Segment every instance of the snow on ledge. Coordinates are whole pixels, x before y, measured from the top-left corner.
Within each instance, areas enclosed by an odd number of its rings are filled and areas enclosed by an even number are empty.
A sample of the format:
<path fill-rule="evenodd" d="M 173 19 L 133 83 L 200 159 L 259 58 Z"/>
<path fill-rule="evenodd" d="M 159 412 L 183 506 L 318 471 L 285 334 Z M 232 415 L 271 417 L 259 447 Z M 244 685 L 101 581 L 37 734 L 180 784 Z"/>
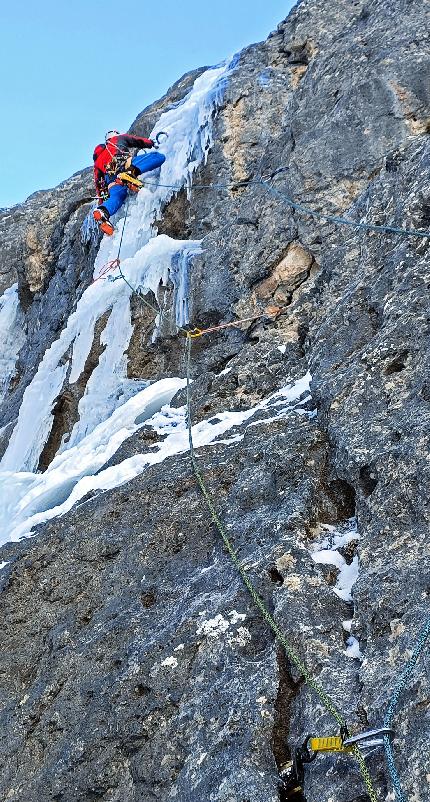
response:
<path fill-rule="evenodd" d="M 86 437 L 80 443 L 57 455 L 43 474 L 4 472 L 0 473 L 0 544 L 13 540 L 17 540 L 30 533 L 31 528 L 67 511 L 73 505 L 70 501 L 73 489 L 86 476 L 96 474 L 116 452 L 122 443 L 162 409 L 185 384 L 185 380 L 176 378 L 162 380 L 144 389 L 113 412 L 109 419 L 101 423 Z"/>
<path fill-rule="evenodd" d="M 315 563 L 335 566 L 338 570 L 336 585 L 331 589 L 339 598 L 346 602 L 353 602 L 352 589 L 358 577 L 359 569 L 358 555 L 353 556 L 352 562 L 348 564 L 339 549 L 360 538 L 357 528 L 357 521 L 354 517 L 349 519 L 339 528 L 327 525 L 322 526 L 323 531 L 327 533 L 325 538 L 314 546 L 311 556 Z M 359 642 L 351 633 L 353 619 L 341 621 L 343 630 L 349 634 L 346 643 L 346 648 L 343 653 L 349 658 L 363 660 Z"/>
<path fill-rule="evenodd" d="M 15 541 L 31 535 L 34 527 L 67 512 L 89 492 L 106 491 L 120 486 L 138 476 L 149 466 L 161 463 L 169 457 L 186 452 L 189 448 L 188 433 L 185 421 L 185 409 L 171 409 L 168 405 L 175 394 L 186 385 L 184 379 L 162 379 L 146 388 L 113 412 L 109 419 L 100 424 L 76 445 L 56 456 L 44 474 L 0 472 L 0 544 L 10 540 Z M 301 398 L 307 399 L 311 376 L 307 375 L 299 380 L 280 389 L 255 406 L 245 411 L 226 411 L 193 425 L 193 437 L 195 449 L 216 443 L 228 430 L 243 424 L 251 417 L 257 417 L 253 424 L 274 420 L 263 415 L 258 419 L 258 414 L 276 410 L 276 420 L 296 410 Z M 136 455 L 104 469 L 103 467 L 126 439 L 146 423 L 166 438 L 145 453 Z"/>
<path fill-rule="evenodd" d="M 361 662 L 364 658 L 360 650 L 360 645 L 358 640 L 354 636 L 350 636 L 347 640 L 347 647 L 345 651 L 344 649 L 344 654 L 348 657 L 354 659 L 359 659 Z"/>
<path fill-rule="evenodd" d="M 339 572 L 336 583 L 332 591 L 341 599 L 348 602 L 352 602 L 352 588 L 358 577 L 359 567 L 358 556 L 354 556 L 351 563 L 349 565 L 343 556 L 338 550 L 352 541 L 360 539 L 357 529 L 357 523 L 355 517 L 346 522 L 346 529 L 342 531 L 338 531 L 333 526 L 324 525 L 324 530 L 330 533 L 321 543 L 315 545 L 315 549 L 311 553 L 311 557 L 315 563 L 335 566 Z"/>

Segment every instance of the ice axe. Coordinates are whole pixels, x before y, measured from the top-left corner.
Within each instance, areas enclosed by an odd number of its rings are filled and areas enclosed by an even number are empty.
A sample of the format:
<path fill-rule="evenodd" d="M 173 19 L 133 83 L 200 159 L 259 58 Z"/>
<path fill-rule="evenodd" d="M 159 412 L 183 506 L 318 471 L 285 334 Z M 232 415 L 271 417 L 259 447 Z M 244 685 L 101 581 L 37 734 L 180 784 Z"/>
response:
<path fill-rule="evenodd" d="M 156 149 L 159 149 L 160 145 L 168 139 L 169 135 L 167 132 L 161 131 L 157 133 L 153 141 L 154 141 L 154 145 L 152 146 Z"/>

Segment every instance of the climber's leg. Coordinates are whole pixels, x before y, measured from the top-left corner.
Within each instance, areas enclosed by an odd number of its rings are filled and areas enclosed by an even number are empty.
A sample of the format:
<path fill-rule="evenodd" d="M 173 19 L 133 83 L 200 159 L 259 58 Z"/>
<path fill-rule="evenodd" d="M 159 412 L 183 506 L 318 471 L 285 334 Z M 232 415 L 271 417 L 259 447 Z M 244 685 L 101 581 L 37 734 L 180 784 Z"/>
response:
<path fill-rule="evenodd" d="M 165 162 L 166 158 L 165 156 L 157 151 L 146 154 L 139 155 L 133 158 L 132 163 L 133 174 L 136 176 L 159 168 Z"/>
<path fill-rule="evenodd" d="M 117 212 L 120 208 L 124 202 L 127 196 L 127 188 L 120 184 L 113 183 L 109 185 L 109 196 L 107 200 L 104 200 L 102 206 L 107 212 L 110 217 Z"/>

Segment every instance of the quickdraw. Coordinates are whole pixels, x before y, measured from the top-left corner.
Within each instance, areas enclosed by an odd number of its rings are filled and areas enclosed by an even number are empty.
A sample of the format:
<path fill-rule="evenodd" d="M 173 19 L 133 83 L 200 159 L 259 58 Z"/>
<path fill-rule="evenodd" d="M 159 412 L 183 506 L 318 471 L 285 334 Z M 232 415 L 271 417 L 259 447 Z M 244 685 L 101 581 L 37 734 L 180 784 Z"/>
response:
<path fill-rule="evenodd" d="M 394 730 L 388 727 L 377 728 L 353 736 L 349 735 L 346 728 L 342 728 L 340 734 L 336 736 L 315 737 L 311 735 L 307 736 L 303 744 L 295 749 L 293 760 L 286 764 L 280 772 L 281 781 L 285 798 L 292 802 L 299 800 L 306 802 L 303 791 L 304 785 L 304 771 L 305 765 L 314 762 L 320 754 L 341 754 L 354 755 L 357 747 L 364 758 L 368 756 L 376 749 L 384 746 L 384 739 L 388 738 L 391 742 L 394 737 Z"/>

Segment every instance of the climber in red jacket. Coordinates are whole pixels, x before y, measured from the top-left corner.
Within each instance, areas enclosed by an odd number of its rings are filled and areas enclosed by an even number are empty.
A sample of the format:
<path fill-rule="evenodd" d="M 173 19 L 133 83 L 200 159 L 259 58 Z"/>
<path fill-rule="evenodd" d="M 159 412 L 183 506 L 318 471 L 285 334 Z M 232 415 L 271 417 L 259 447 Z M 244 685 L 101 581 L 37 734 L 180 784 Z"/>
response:
<path fill-rule="evenodd" d="M 100 144 L 96 146 L 93 156 L 94 164 L 94 178 L 97 195 L 101 203 L 93 212 L 93 216 L 102 231 L 109 236 L 113 233 L 114 228 L 110 221 L 110 217 L 117 212 L 126 199 L 128 189 L 136 191 L 141 187 L 141 183 L 136 179 L 140 174 L 156 169 L 164 163 L 166 157 L 158 152 L 133 156 L 133 151 L 157 147 L 156 143 L 151 139 L 122 134 L 113 130 L 107 132 L 104 145 Z"/>

